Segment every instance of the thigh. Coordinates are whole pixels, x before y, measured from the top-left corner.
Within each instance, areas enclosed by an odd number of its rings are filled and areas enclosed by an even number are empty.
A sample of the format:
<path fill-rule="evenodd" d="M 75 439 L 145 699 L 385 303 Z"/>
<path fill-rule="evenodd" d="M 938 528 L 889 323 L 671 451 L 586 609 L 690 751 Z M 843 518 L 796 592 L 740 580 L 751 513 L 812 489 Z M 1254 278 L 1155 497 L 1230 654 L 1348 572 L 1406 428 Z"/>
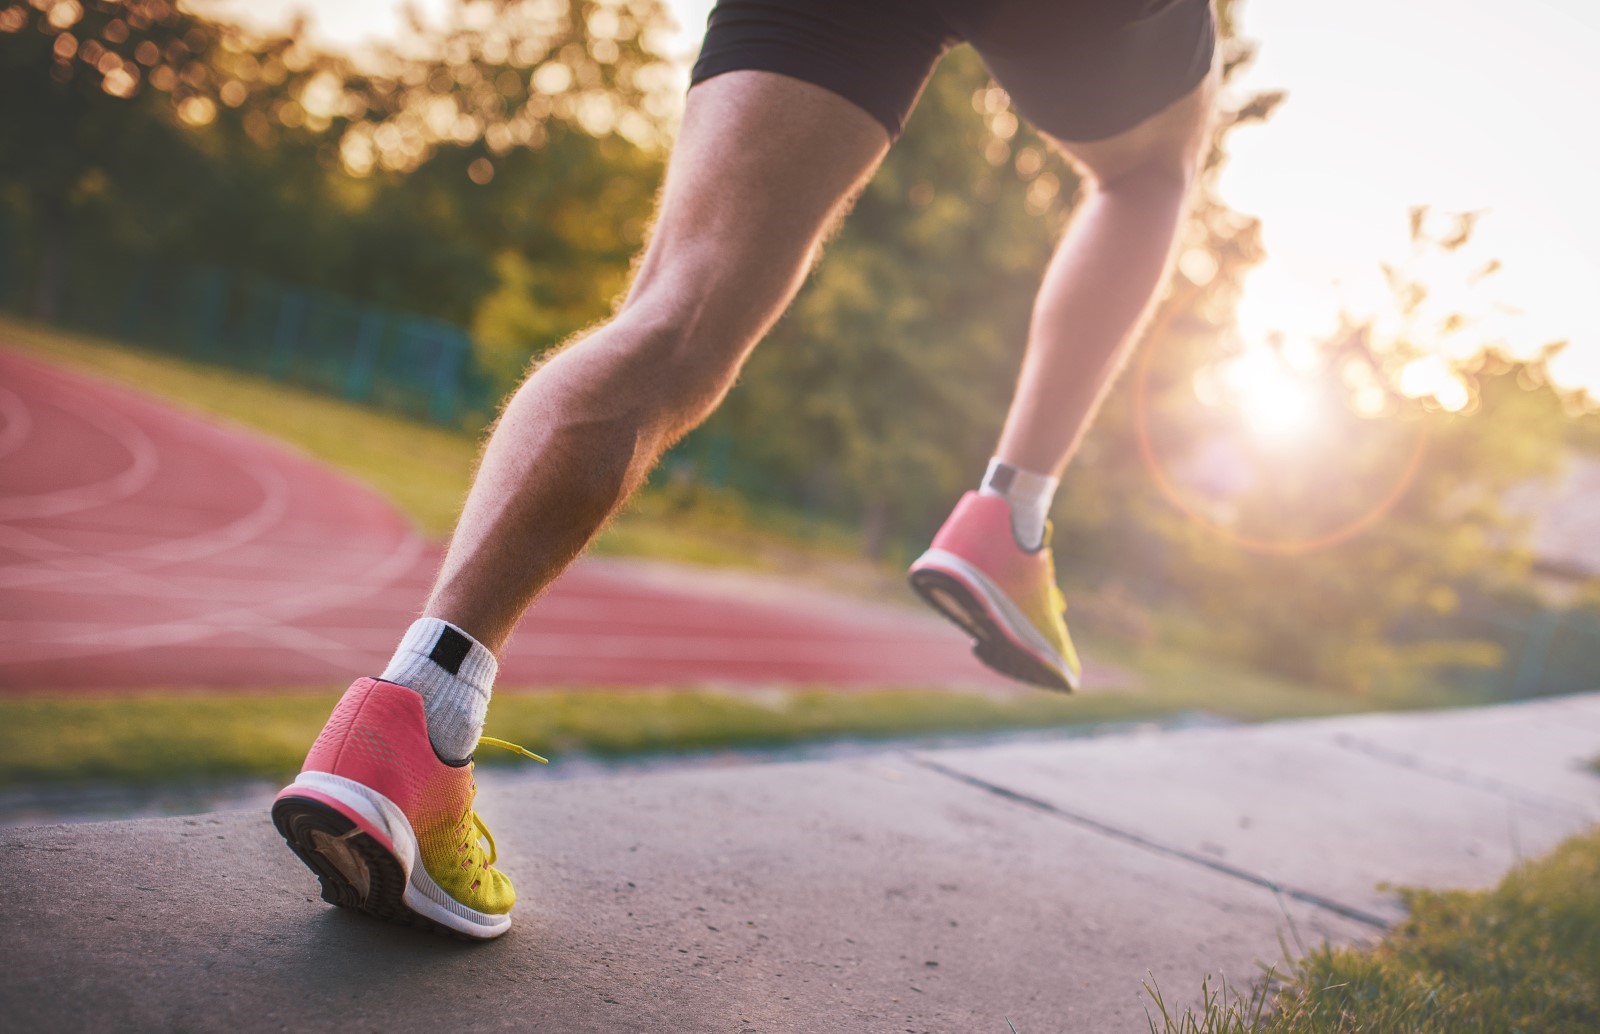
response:
<path fill-rule="evenodd" d="M 763 332 L 798 288 L 826 232 L 870 176 L 888 149 L 889 138 L 878 121 L 853 103 L 824 88 L 771 72 L 742 70 L 710 78 L 691 88 L 680 133 L 671 157 L 650 241 L 629 294 L 629 303 L 651 300 L 701 324 L 715 319 L 718 339 L 741 339 Z"/>
<path fill-rule="evenodd" d="M 1187 98 L 1204 95 L 1216 48 L 1215 19 L 1208 0 L 1016 0 L 987 5 L 967 0 L 985 11 L 966 31 L 998 82 L 1011 96 L 1019 112 L 1041 131 L 1067 144 L 1111 140 L 1178 109 Z"/>
<path fill-rule="evenodd" d="M 730 71 L 755 70 L 773 72 L 816 85 L 842 96 L 878 119 L 892 139 L 898 135 L 939 58 L 957 40 L 941 5 L 930 0 L 719 0 L 709 15 L 706 36 L 690 78 L 695 85 Z"/>
<path fill-rule="evenodd" d="M 1153 174 L 1175 182 L 1188 183 L 1204 154 L 1208 143 L 1219 76 L 1214 71 L 1189 92 L 1162 110 L 1131 127 L 1104 139 L 1078 140 L 1051 139 L 1081 169 L 1102 187 L 1139 174 Z"/>

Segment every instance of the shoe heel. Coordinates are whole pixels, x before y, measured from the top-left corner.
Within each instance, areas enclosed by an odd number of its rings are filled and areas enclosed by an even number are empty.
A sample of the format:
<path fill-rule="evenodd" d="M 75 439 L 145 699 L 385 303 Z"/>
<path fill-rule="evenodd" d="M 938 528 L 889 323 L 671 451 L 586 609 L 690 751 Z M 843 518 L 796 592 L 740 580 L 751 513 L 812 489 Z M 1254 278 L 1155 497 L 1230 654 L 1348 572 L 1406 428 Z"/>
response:
<path fill-rule="evenodd" d="M 931 607 L 947 619 L 975 637 L 980 638 L 985 635 L 983 611 L 965 587 L 948 575 L 933 569 L 914 569 L 909 576 L 909 582 L 914 591 Z"/>
<path fill-rule="evenodd" d="M 1002 675 L 1044 688 L 1069 693 L 1076 688 L 1057 671 L 1039 661 L 1026 650 L 1014 642 L 971 588 L 952 575 L 936 568 L 917 566 L 911 571 L 908 580 L 914 591 L 937 612 L 967 633 L 973 639 L 973 653 L 979 661 Z"/>
<path fill-rule="evenodd" d="M 274 825 L 294 853 L 319 878 L 322 899 L 336 906 L 356 909 L 382 915 L 391 908 L 404 908 L 401 899 L 408 878 L 396 857 L 354 820 L 333 805 L 314 798 L 287 793 L 275 800 L 271 812 Z"/>
<path fill-rule="evenodd" d="M 458 926 L 421 914 L 405 901 L 409 877 L 398 859 L 373 835 L 332 803 L 296 793 L 292 787 L 281 793 L 271 808 L 273 823 L 293 852 L 319 878 L 322 899 L 335 906 L 356 910 L 377 918 L 475 944 L 504 932 L 509 923 L 509 916 L 488 932 L 467 931 Z"/>

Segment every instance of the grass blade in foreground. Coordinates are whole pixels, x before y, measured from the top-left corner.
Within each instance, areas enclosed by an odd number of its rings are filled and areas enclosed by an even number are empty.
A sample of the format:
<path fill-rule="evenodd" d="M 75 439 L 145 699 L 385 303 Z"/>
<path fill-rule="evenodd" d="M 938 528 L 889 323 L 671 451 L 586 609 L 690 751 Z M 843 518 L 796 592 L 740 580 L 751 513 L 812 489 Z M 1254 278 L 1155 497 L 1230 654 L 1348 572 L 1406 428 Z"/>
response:
<path fill-rule="evenodd" d="M 1548 856 L 1515 869 L 1495 889 L 1481 892 L 1416 890 L 1405 892 L 1410 916 L 1373 949 L 1320 948 L 1301 960 L 1291 978 L 1280 984 L 1271 973 L 1249 998 L 1203 984 L 1201 1009 L 1171 1017 L 1156 986 L 1146 984 L 1154 1005 L 1149 1028 L 1156 1034 L 1324 1034 L 1365 1032 L 1403 1034 L 1587 1034 L 1600 1029 L 1600 834 L 1599 830 L 1572 838 Z"/>

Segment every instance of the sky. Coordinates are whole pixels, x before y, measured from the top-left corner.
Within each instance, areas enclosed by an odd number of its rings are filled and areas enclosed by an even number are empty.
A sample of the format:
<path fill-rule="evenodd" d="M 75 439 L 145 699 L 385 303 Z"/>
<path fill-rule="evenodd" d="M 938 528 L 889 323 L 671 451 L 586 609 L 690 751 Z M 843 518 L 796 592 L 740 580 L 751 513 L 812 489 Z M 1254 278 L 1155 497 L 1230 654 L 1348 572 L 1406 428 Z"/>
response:
<path fill-rule="evenodd" d="M 1499 258 L 1503 270 L 1469 291 L 1462 276 L 1444 275 L 1445 299 L 1483 314 L 1481 335 L 1526 356 L 1552 340 L 1572 342 L 1552 366 L 1561 383 L 1600 391 L 1600 207 L 1593 187 L 1600 164 L 1600 135 L 1593 128 L 1600 87 L 1600 5 L 1594 0 L 1357 0 L 1311 5 L 1294 0 L 1241 0 L 1236 18 L 1244 36 L 1258 43 L 1258 58 L 1237 85 L 1241 89 L 1284 89 L 1289 99 L 1266 123 L 1236 131 L 1219 187 L 1227 203 L 1262 220 L 1267 259 L 1247 280 L 1239 317 L 1246 336 L 1310 336 L 1334 323 L 1342 306 L 1358 313 L 1378 307 L 1379 263 L 1405 261 L 1410 207 L 1484 211 L 1463 266 Z M 398 31 L 401 0 L 212 0 L 212 4 L 272 25 L 297 8 L 312 16 L 312 34 L 327 44 L 350 45 Z M 674 48 L 685 69 L 692 60 L 711 0 L 668 0 L 681 25 Z M 445 6 L 445 0 L 411 0 L 424 16 Z"/>

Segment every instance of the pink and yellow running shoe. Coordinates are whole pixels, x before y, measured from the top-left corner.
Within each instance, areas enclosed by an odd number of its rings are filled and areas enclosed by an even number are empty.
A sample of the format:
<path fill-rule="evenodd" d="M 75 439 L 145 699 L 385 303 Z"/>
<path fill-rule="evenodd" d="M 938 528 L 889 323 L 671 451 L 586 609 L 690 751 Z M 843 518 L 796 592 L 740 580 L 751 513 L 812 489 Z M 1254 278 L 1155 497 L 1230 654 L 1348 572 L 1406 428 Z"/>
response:
<path fill-rule="evenodd" d="M 1078 688 L 1082 669 L 1064 620 L 1065 603 L 1055 580 L 1048 525 L 1040 548 L 1030 552 L 1019 545 L 1012 531 L 1010 505 L 1003 497 L 967 492 L 937 534 L 931 546 L 909 569 L 910 586 L 928 603 L 975 638 L 974 654 L 999 673 L 1039 686 L 1071 692 Z"/>
<path fill-rule="evenodd" d="M 475 787 L 472 759 L 456 766 L 439 759 L 429 739 L 420 695 L 404 686 L 364 677 L 347 689 L 312 748 L 297 779 L 278 794 L 272 807 L 273 823 L 298 857 L 319 877 L 324 901 L 386 919 L 475 939 L 495 938 L 509 930 L 515 894 L 510 880 L 496 868 L 494 839 L 473 809 Z M 544 760 L 514 745 L 486 737 L 479 741 Z"/>

